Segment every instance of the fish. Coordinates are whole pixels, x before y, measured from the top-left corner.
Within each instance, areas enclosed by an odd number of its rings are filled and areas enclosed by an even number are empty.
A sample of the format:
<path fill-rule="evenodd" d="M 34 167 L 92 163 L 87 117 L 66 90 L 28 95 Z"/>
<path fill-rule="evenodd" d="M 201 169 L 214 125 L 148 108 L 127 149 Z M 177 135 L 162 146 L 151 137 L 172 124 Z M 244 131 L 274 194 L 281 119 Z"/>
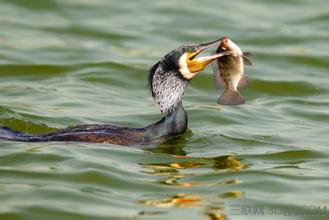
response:
<path fill-rule="evenodd" d="M 214 72 L 215 85 L 217 89 L 225 89 L 217 101 L 218 104 L 231 106 L 236 105 L 240 105 L 245 103 L 245 99 L 243 98 L 237 88 L 242 88 L 248 86 L 248 80 L 246 75 L 244 72 L 244 65 L 253 65 L 249 58 L 252 54 L 249 52 L 244 52 L 231 40 L 227 37 L 224 37 L 216 51 L 216 53 L 220 53 L 226 51 L 230 53 L 225 56 L 220 57 L 212 62 L 213 74 Z"/>

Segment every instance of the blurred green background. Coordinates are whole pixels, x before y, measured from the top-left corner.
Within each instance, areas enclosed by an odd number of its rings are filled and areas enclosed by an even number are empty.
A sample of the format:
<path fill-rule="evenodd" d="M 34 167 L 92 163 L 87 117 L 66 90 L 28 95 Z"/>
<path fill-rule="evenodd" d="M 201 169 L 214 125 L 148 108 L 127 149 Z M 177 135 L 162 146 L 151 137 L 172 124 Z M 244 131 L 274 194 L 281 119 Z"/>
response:
<path fill-rule="evenodd" d="M 205 42 L 227 35 L 244 50 L 252 52 L 254 65 L 246 70 L 251 84 L 241 92 L 248 102 L 244 106 L 226 107 L 215 104 L 220 92 L 214 89 L 213 78 L 210 67 L 193 79 L 183 99 L 189 118 L 190 131 L 176 140 L 157 146 L 140 149 L 108 145 L 73 143 L 30 143 L 0 142 L 0 219 L 69 219 L 225 219 L 283 219 L 283 214 L 270 214 L 271 206 L 283 209 L 301 205 L 321 207 L 329 206 L 328 134 L 329 130 L 328 62 L 329 52 L 328 2 L 324 0 L 307 0 L 263 1 L 257 0 L 217 1 L 203 0 L 162 1 L 64 0 L 0 0 L 0 124 L 31 133 L 43 132 L 76 124 L 93 123 L 109 123 L 139 127 L 152 123 L 161 117 L 146 87 L 147 70 L 169 51 L 183 44 Z M 265 216 L 241 215 L 242 205 L 261 205 L 265 207 Z M 311 216 L 293 215 L 288 219 L 309 219 Z M 232 209 L 233 205 L 239 207 L 238 216 Z"/>

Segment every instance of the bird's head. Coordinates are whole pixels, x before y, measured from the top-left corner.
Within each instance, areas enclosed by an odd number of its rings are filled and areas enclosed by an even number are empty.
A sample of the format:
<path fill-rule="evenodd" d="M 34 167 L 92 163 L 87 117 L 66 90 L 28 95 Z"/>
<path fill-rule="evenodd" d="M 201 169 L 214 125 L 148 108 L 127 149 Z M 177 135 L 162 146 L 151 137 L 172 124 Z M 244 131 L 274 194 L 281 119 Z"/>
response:
<path fill-rule="evenodd" d="M 171 111 L 180 102 L 186 86 L 189 80 L 193 78 L 196 74 L 200 72 L 212 61 L 224 55 L 228 55 L 226 51 L 217 54 L 199 57 L 199 54 L 208 48 L 219 45 L 222 39 L 217 40 L 206 43 L 186 45 L 173 50 L 167 54 L 157 63 L 150 69 L 149 81 L 150 89 L 152 94 L 159 106 L 162 113 L 165 114 Z"/>
<path fill-rule="evenodd" d="M 222 41 L 222 39 L 217 40 L 213 41 L 207 43 L 193 44 L 183 46 L 176 49 L 172 51 L 165 56 L 164 56 L 163 60 L 167 60 L 166 61 L 171 68 L 176 68 L 181 75 L 184 79 L 189 80 L 193 78 L 196 74 L 200 72 L 211 62 L 221 56 L 226 55 L 227 52 L 218 53 L 213 55 L 203 56 L 199 57 L 198 55 L 202 53 L 205 50 L 214 46 L 218 46 Z"/>

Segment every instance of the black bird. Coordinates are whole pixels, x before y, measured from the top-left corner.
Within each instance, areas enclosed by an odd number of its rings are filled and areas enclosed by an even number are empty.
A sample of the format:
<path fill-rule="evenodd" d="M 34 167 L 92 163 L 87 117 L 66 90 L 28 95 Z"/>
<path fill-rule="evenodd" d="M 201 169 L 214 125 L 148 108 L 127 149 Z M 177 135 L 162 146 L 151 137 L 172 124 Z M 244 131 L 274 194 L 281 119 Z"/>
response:
<path fill-rule="evenodd" d="M 0 140 L 5 140 L 29 142 L 64 141 L 71 141 L 115 144 L 128 146 L 137 145 L 146 145 L 154 143 L 160 143 L 169 139 L 176 135 L 183 133 L 187 127 L 188 121 L 186 113 L 182 105 L 182 98 L 185 89 L 190 80 L 198 73 L 204 69 L 210 62 L 219 57 L 227 54 L 227 52 L 203 57 L 197 57 L 198 54 L 210 47 L 220 44 L 221 39 L 212 42 L 182 46 L 168 53 L 150 69 L 148 80 L 150 90 L 153 97 L 158 105 L 163 116 L 158 122 L 142 128 L 131 128 L 105 124 L 94 124 L 80 125 L 52 132 L 33 135 L 13 130 L 7 127 L 0 127 Z"/>

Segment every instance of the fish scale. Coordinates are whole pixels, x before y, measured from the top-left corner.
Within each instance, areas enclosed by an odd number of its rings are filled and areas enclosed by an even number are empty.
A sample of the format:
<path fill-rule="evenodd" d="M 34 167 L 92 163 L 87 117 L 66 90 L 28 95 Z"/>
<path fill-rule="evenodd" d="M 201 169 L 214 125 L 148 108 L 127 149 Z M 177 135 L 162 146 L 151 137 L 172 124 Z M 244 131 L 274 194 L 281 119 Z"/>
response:
<path fill-rule="evenodd" d="M 238 105 L 246 103 L 244 99 L 238 91 L 238 87 L 243 87 L 247 85 L 247 81 L 246 77 L 244 73 L 244 64 L 248 65 L 252 65 L 251 61 L 246 57 L 252 55 L 249 53 L 243 53 L 239 47 L 233 42 L 229 38 L 225 37 L 222 41 L 218 48 L 217 47 L 216 53 L 220 53 L 224 51 L 232 52 L 230 54 L 219 58 L 212 62 L 216 88 L 221 89 L 225 89 L 221 96 L 217 99 L 218 104 L 227 105 Z"/>

